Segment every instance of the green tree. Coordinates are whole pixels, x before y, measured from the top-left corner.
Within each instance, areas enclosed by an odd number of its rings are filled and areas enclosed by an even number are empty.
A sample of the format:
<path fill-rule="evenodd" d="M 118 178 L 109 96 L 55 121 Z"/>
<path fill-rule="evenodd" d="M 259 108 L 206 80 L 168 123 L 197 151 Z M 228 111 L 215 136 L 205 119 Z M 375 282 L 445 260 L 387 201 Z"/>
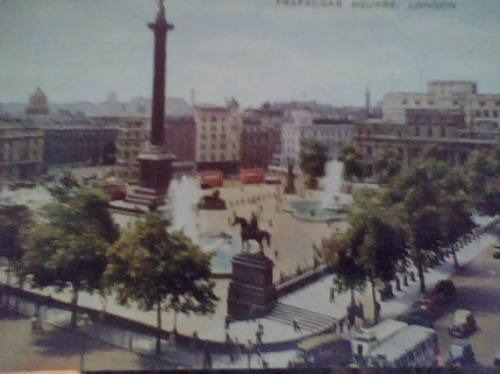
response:
<path fill-rule="evenodd" d="M 478 213 L 486 215 L 493 216 L 500 214 L 500 146 L 497 149 L 488 153 L 480 152 L 473 152 L 466 161 L 465 168 L 467 192 L 473 207 Z"/>
<path fill-rule="evenodd" d="M 402 169 L 402 162 L 401 158 L 394 152 L 388 150 L 383 152 L 376 158 L 374 168 L 375 166 L 375 175 L 376 173 L 378 183 L 383 184 L 387 184 L 393 177 L 398 176 Z"/>
<path fill-rule="evenodd" d="M 102 276 L 106 266 L 106 248 L 115 241 L 119 234 L 108 210 L 108 199 L 101 191 L 89 188 L 77 188 L 67 198 L 64 202 L 58 201 L 44 207 L 44 215 L 41 223 L 35 226 L 27 236 L 23 261 L 23 275 L 30 275 L 30 279 L 34 287 L 43 288 L 54 285 L 59 291 L 70 287 L 72 294 L 72 307 L 71 326 L 76 328 L 76 310 L 80 290 L 91 292 L 102 289 Z"/>
<path fill-rule="evenodd" d="M 122 237 L 108 250 L 108 266 L 105 273 L 106 283 L 117 292 L 117 299 L 119 303 L 126 304 L 132 301 L 137 302 L 140 308 L 147 311 L 156 309 L 158 334 L 156 342 L 156 351 L 158 355 L 162 349 L 160 344 L 162 324 L 161 310 L 171 310 L 175 312 L 205 314 L 214 312 L 217 298 L 213 291 L 214 283 L 210 278 L 210 262 L 212 254 L 203 252 L 195 245 L 181 231 L 170 234 L 166 231 L 165 221 L 156 213 L 148 213 L 143 220 L 139 220 L 133 228 L 123 233 Z"/>
<path fill-rule="evenodd" d="M 317 178 L 324 176 L 325 170 L 325 166 L 327 159 L 327 149 L 325 145 L 319 141 L 314 139 L 304 139 L 301 141 L 300 160 L 300 166 L 304 173 L 309 176 L 307 182 L 308 188 L 317 188 Z"/>
<path fill-rule="evenodd" d="M 0 258 L 3 258 L 7 264 L 7 285 L 11 285 L 11 274 L 14 273 L 19 275 L 20 273 L 23 246 L 23 242 L 26 233 L 33 224 L 33 218 L 32 213 L 28 207 L 24 205 L 2 205 L 0 207 Z M 19 285 L 22 286 L 23 278 L 19 276 Z"/>
<path fill-rule="evenodd" d="M 340 158 L 339 156 L 339 161 L 342 161 L 344 164 L 344 178 L 347 180 L 353 180 L 353 178 L 360 179 L 364 177 L 365 171 L 365 165 L 361 155 L 360 155 L 352 144 L 347 144 L 342 148 Z"/>
<path fill-rule="evenodd" d="M 457 196 L 443 194 L 443 195 L 439 202 L 440 224 L 442 232 L 442 244 L 450 248 L 453 256 L 455 270 L 459 267 L 458 260 L 456 254 L 458 243 L 463 236 L 472 232 L 476 226 L 472 218 L 472 215 L 466 206 L 467 202 L 465 198 Z"/>
<path fill-rule="evenodd" d="M 373 306 L 377 304 L 375 288 L 376 283 L 380 283 L 387 287 L 395 278 L 401 262 L 407 257 L 406 246 L 406 234 L 394 218 L 394 213 L 384 207 L 374 193 L 372 198 L 355 200 L 350 218 L 350 225 L 347 235 L 350 239 L 351 253 L 355 254 L 358 260 L 358 264 L 363 267 L 367 278 L 371 283 Z M 374 320 L 378 319 L 378 313 L 375 313 Z"/>
<path fill-rule="evenodd" d="M 355 306 L 355 291 L 363 291 L 366 285 L 366 273 L 364 267 L 359 263 L 358 253 L 353 248 L 352 243 L 354 238 L 351 232 L 347 232 L 342 234 L 333 234 L 330 238 L 322 240 L 323 257 L 327 265 L 331 267 L 335 274 L 334 283 L 338 292 L 344 292 L 349 291 L 351 294 L 351 306 Z"/>

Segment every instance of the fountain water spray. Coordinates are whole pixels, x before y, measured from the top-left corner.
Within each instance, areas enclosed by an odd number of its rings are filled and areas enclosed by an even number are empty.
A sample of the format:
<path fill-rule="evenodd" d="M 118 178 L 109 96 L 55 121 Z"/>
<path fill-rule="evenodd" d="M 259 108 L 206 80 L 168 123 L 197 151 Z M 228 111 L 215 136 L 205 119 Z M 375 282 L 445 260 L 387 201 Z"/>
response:
<path fill-rule="evenodd" d="M 193 242 L 197 244 L 199 243 L 199 234 L 197 226 L 197 205 L 202 195 L 202 194 L 199 182 L 195 177 L 183 175 L 181 177 L 173 179 L 170 183 L 169 190 L 169 199 L 172 216 L 172 230 L 182 230 L 186 236 L 190 237 Z"/>
<path fill-rule="evenodd" d="M 342 162 L 335 160 L 331 160 L 325 165 L 326 169 L 326 175 L 324 179 L 324 190 L 321 196 L 321 208 L 328 208 L 333 206 L 337 204 L 341 194 L 342 179 L 343 175 L 343 170 L 344 166 Z"/>

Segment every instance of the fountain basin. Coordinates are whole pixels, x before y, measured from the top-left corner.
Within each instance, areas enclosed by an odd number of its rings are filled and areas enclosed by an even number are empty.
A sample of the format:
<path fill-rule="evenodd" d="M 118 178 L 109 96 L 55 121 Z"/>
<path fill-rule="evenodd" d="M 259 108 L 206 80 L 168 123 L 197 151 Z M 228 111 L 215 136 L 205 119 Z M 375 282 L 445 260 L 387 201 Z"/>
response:
<path fill-rule="evenodd" d="M 292 215 L 298 219 L 310 222 L 324 222 L 343 219 L 346 217 L 347 209 L 348 204 L 339 204 L 323 207 L 320 201 L 314 200 L 298 200 L 290 202 L 288 212 L 292 213 Z"/>
<path fill-rule="evenodd" d="M 204 235 L 199 238 L 199 245 L 202 250 L 206 252 L 213 251 L 215 254 L 211 262 L 211 270 L 214 275 L 230 275 L 232 271 L 232 264 L 231 262 L 233 257 L 241 252 L 241 240 L 238 236 Z"/>

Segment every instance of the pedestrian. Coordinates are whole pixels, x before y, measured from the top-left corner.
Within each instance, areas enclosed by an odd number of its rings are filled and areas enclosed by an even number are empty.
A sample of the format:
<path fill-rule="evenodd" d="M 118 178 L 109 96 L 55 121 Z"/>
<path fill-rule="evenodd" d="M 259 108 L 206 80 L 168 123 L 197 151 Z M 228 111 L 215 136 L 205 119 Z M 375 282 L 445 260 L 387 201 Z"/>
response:
<path fill-rule="evenodd" d="M 235 337 L 234 340 L 234 344 L 233 344 L 235 352 L 237 357 L 239 357 L 242 352 L 241 351 L 241 347 L 239 341 L 237 337 Z"/>
<path fill-rule="evenodd" d="M 211 355 L 208 349 L 208 347 L 205 347 L 204 352 L 203 367 L 204 369 L 208 369 L 212 368 L 212 360 Z"/>
<path fill-rule="evenodd" d="M 274 253 L 275 260 L 276 259 L 278 259 L 278 252 L 275 248 Z"/>
<path fill-rule="evenodd" d="M 293 327 L 295 332 L 300 332 L 301 330 L 301 328 L 299 324 L 298 323 L 297 319 L 294 316 L 293 321 Z"/>
<path fill-rule="evenodd" d="M 269 367 L 269 366 L 268 362 L 263 359 L 262 360 L 262 365 L 263 369 L 268 369 Z"/>
<path fill-rule="evenodd" d="M 335 300 L 335 288 L 332 286 L 330 289 L 330 298 L 329 296 L 330 303 L 333 303 Z"/>
<path fill-rule="evenodd" d="M 197 349 L 198 347 L 198 341 L 199 339 L 198 334 L 196 330 L 195 329 L 192 335 L 192 345 L 193 349 Z"/>
<path fill-rule="evenodd" d="M 332 330 L 333 334 L 336 334 L 337 330 L 337 324 L 335 323 L 333 323 Z"/>
<path fill-rule="evenodd" d="M 225 320 L 225 330 L 229 330 L 228 329 L 230 325 L 230 321 L 228 317 L 226 317 Z"/>
<path fill-rule="evenodd" d="M 229 346 L 231 342 L 231 338 L 228 332 L 226 330 L 225 339 L 225 344 Z"/>
<path fill-rule="evenodd" d="M 248 368 L 251 368 L 251 359 L 253 348 L 250 338 L 247 342 L 246 352 L 247 354 L 247 363 Z"/>
<path fill-rule="evenodd" d="M 339 329 L 339 333 L 342 334 L 343 334 L 344 328 L 344 321 L 342 318 L 341 321 L 340 319 L 338 323 Z"/>
<path fill-rule="evenodd" d="M 362 303 L 360 302 L 359 301 L 358 308 L 358 313 L 359 319 L 360 317 L 363 321 L 365 320 L 364 313 L 364 308 Z"/>

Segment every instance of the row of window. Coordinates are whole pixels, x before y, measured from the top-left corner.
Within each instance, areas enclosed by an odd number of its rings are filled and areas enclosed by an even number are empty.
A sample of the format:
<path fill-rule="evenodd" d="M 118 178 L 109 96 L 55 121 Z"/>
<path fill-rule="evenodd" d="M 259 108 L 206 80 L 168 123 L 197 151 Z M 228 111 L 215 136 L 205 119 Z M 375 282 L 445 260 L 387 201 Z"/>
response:
<path fill-rule="evenodd" d="M 203 133 L 207 131 L 207 129 L 211 131 L 216 131 L 221 130 L 219 131 L 224 132 L 226 129 L 227 128 L 223 125 L 220 126 L 212 125 L 209 127 L 202 125 L 200 128 L 201 132 Z M 233 125 L 228 128 L 233 131 L 237 131 L 238 129 L 238 127 L 234 125 Z"/>
<path fill-rule="evenodd" d="M 490 112 L 489 110 L 479 111 L 479 110 L 475 112 L 475 116 L 478 117 L 482 117 L 489 118 L 491 113 L 491 117 L 496 118 L 498 118 L 498 112 L 497 110 L 493 110 Z"/>
<path fill-rule="evenodd" d="M 217 160 L 217 154 L 215 153 L 211 153 L 207 155 L 205 153 L 201 153 L 200 156 L 200 161 L 227 161 L 224 153 L 220 153 L 220 156 Z M 232 159 L 228 159 L 231 160 L 238 160 L 238 158 L 236 154 L 234 152 L 232 155 Z"/>
<path fill-rule="evenodd" d="M 210 133 L 210 137 L 212 140 L 216 140 L 217 138 L 216 134 L 212 133 L 211 135 Z M 220 135 L 220 139 L 224 140 L 226 139 L 226 135 L 227 134 L 223 133 L 221 134 Z M 206 140 L 207 139 L 207 135 L 205 134 L 201 134 L 200 137 L 202 140 Z"/>
<path fill-rule="evenodd" d="M 414 105 L 421 105 L 424 101 L 427 105 L 432 106 L 435 104 L 434 100 L 429 100 L 425 101 L 425 100 L 416 99 L 412 101 Z M 487 104 L 486 101 L 478 101 L 476 104 L 480 106 L 484 106 Z M 408 99 L 404 99 L 400 102 L 404 105 L 408 105 L 409 101 Z M 457 106 L 459 105 L 459 101 L 457 100 L 453 100 L 452 103 L 453 106 Z M 495 104 L 496 106 L 500 106 L 500 101 L 496 101 Z"/>

